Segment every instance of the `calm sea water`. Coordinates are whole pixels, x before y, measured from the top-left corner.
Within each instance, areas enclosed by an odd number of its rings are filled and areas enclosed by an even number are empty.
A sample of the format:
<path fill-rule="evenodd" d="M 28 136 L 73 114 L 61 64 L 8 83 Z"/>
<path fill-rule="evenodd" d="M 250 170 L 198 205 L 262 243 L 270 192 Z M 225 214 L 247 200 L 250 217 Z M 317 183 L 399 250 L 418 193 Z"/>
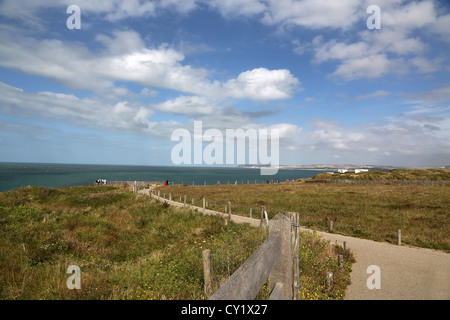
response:
<path fill-rule="evenodd" d="M 108 181 L 156 181 L 162 182 L 166 180 L 177 184 L 202 185 L 206 182 L 207 185 L 217 184 L 218 180 L 221 184 L 232 183 L 260 183 L 265 183 L 269 180 L 280 181 L 311 177 L 324 171 L 296 170 L 279 170 L 277 174 L 272 176 L 260 176 L 260 169 L 246 168 L 189 167 L 157 166 L 106 165 L 48 164 L 26 163 L 0 163 L 0 191 L 7 191 L 26 186 L 41 186 L 53 188 L 64 186 L 79 186 L 93 184 L 97 178 L 104 179 Z"/>

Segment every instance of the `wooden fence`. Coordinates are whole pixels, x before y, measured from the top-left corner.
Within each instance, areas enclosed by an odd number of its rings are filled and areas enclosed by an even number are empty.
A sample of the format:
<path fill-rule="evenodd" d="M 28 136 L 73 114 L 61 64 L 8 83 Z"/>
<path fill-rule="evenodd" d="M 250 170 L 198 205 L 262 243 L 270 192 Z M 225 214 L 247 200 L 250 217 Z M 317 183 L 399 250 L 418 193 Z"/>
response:
<path fill-rule="evenodd" d="M 218 290 L 213 293 L 211 292 L 210 263 L 210 250 L 203 250 L 203 258 L 205 289 L 205 294 L 212 300 L 247 300 L 254 299 L 267 279 L 269 278 L 269 300 L 285 300 L 298 299 L 299 277 L 298 261 L 299 231 L 299 217 L 298 213 L 278 213 L 268 224 L 269 232 L 269 236 L 264 242 L 231 276 Z"/>
<path fill-rule="evenodd" d="M 161 191 L 150 190 L 147 194 L 151 197 L 169 204 L 199 210 L 204 214 L 210 214 L 225 218 L 225 222 L 232 221 L 239 223 L 248 223 L 254 227 L 269 228 L 269 236 L 264 242 L 231 276 L 216 292 L 212 293 L 211 279 L 210 250 L 203 250 L 204 282 L 206 296 L 213 300 L 237 300 L 254 299 L 265 282 L 269 278 L 270 300 L 285 300 L 298 299 L 299 279 L 298 257 L 299 251 L 299 214 L 294 212 L 280 213 L 269 221 L 266 209 L 262 207 L 260 220 L 231 214 L 231 202 L 226 206 L 224 213 L 206 209 L 206 199 L 202 198 L 204 207 L 200 208 L 186 203 L 186 196 L 180 198 L 180 202 L 172 200 L 172 196 L 169 192 L 167 200 L 164 192 L 161 196 Z"/>
<path fill-rule="evenodd" d="M 336 183 L 347 184 L 370 185 L 380 184 L 401 185 L 416 185 L 431 186 L 438 185 L 436 186 L 445 185 L 449 185 L 450 181 L 444 180 L 377 180 L 343 179 L 329 179 L 325 180 L 305 180 L 305 183 Z"/>
<path fill-rule="evenodd" d="M 181 207 L 193 209 L 208 215 L 214 215 L 224 218 L 225 223 L 232 221 L 239 223 L 247 223 L 255 227 L 269 228 L 269 236 L 263 243 L 223 284 L 220 288 L 212 293 L 211 276 L 210 250 L 203 250 L 204 284 L 205 295 L 211 300 L 253 300 L 269 277 L 269 300 L 298 300 L 299 296 L 299 234 L 300 230 L 299 213 L 291 212 L 279 213 L 269 221 L 266 209 L 262 207 L 260 220 L 255 218 L 232 215 L 230 201 L 225 207 L 225 213 L 207 209 L 207 201 L 203 199 L 203 207 L 199 207 L 186 203 L 186 196 L 180 198 L 180 202 L 172 200 L 172 195 L 168 193 L 168 198 L 158 190 L 148 189 L 140 191 L 157 200 Z M 249 214 L 252 215 L 252 209 Z"/>

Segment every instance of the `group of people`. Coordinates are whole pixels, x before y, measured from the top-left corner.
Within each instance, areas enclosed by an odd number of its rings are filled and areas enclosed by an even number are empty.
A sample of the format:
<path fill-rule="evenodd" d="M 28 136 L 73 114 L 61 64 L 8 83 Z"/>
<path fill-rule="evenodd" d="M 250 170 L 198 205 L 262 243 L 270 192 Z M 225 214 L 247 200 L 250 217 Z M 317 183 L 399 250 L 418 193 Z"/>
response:
<path fill-rule="evenodd" d="M 167 179 L 164 183 L 165 186 L 168 186 L 169 185 L 169 181 Z"/>
<path fill-rule="evenodd" d="M 96 185 L 106 185 L 106 179 L 96 179 L 95 184 Z"/>

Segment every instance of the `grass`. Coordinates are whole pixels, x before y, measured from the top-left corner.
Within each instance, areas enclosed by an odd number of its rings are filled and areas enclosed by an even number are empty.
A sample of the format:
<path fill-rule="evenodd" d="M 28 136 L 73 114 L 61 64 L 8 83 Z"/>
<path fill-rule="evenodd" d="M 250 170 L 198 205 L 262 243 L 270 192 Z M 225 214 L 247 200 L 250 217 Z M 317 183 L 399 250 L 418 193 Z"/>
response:
<path fill-rule="evenodd" d="M 86 300 L 97 299 L 206 299 L 203 289 L 202 251 L 207 248 L 214 252 L 229 244 L 239 245 L 260 237 L 260 230 L 246 225 L 230 223 L 225 225 L 221 219 L 165 205 L 146 196 L 133 193 L 123 186 L 90 186 L 55 189 L 29 187 L 0 193 L 0 299 L 47 299 L 82 299 Z M 312 283 L 314 278 L 323 283 L 322 277 L 335 259 L 335 253 L 330 253 L 326 246 L 316 246 L 303 258 L 306 266 L 308 261 L 314 266 L 320 264 L 322 268 L 302 271 L 301 279 L 305 284 Z M 317 297 L 312 292 L 320 293 L 321 298 L 340 299 L 348 280 L 349 269 L 338 279 L 336 292 L 324 292 L 319 288 L 309 288 L 303 296 L 307 298 Z M 69 290 L 65 284 L 69 276 L 66 272 L 69 265 L 77 265 L 81 271 L 81 290 Z M 312 246 L 313 241 L 305 235 L 301 240 L 301 246 Z"/>
<path fill-rule="evenodd" d="M 291 211 L 300 213 L 300 221 L 303 226 L 328 232 L 329 221 L 333 220 L 333 232 L 372 240 L 396 243 L 397 229 L 402 229 L 402 243 L 409 245 L 435 249 L 450 252 L 450 226 L 450 185 L 395 185 L 385 184 L 363 185 L 329 183 L 325 184 L 295 182 L 289 183 L 250 185 L 228 185 L 204 187 L 174 186 L 159 188 L 167 194 L 172 193 L 172 198 L 176 199 L 186 194 L 188 199 L 195 198 L 195 205 L 202 206 L 201 198 L 205 197 L 208 202 L 208 208 L 223 212 L 226 205 L 230 200 L 233 214 L 249 216 L 249 209 L 253 208 L 253 217 L 259 218 L 261 206 L 265 206 L 270 219 L 279 212 Z"/>
<path fill-rule="evenodd" d="M 356 261 L 350 251 L 340 246 L 335 246 L 321 237 L 318 233 L 308 232 L 300 232 L 299 259 L 299 283 L 300 287 L 299 296 L 300 300 L 339 300 L 344 298 L 346 288 L 350 283 L 351 265 Z M 326 272 L 333 272 L 333 287 L 329 292 L 326 282 Z M 341 267 L 337 259 L 338 255 L 342 255 L 344 260 Z"/>
<path fill-rule="evenodd" d="M 244 225 L 229 224 L 225 227 L 220 220 L 168 207 L 154 201 L 145 196 L 139 196 L 118 187 L 84 187 L 65 189 L 46 189 L 38 187 L 30 187 L 0 194 L 0 297 L 5 299 L 203 299 L 201 252 L 204 248 L 216 248 L 244 233 L 252 235 L 253 229 Z M 68 290 L 66 286 L 68 265 L 77 265 L 81 268 L 82 290 Z"/>
<path fill-rule="evenodd" d="M 325 180 L 336 179 L 357 180 L 380 181 L 388 182 L 390 180 L 417 181 L 450 181 L 450 170 L 438 169 L 413 169 L 409 170 L 397 169 L 396 170 L 386 171 L 371 171 L 355 173 L 350 172 L 341 174 L 339 173 L 329 174 L 327 173 L 319 174 L 313 177 L 313 180 Z"/>

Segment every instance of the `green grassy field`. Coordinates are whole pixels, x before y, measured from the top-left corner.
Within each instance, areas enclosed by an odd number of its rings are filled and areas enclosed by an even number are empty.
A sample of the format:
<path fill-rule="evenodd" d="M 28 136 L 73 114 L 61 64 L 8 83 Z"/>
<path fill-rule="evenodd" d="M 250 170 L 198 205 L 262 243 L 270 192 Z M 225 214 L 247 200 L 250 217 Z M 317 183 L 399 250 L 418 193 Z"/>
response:
<path fill-rule="evenodd" d="M 221 219 L 186 210 L 171 207 L 142 195 L 135 194 L 125 187 L 113 186 L 90 186 L 58 189 L 31 187 L 0 193 L 0 299 L 172 299 L 205 299 L 203 284 L 202 250 L 209 249 L 213 253 L 227 245 L 241 245 L 261 237 L 260 229 L 232 223 L 225 224 Z M 328 244 L 314 235 L 302 234 L 300 239 L 301 255 L 301 297 L 311 299 L 341 299 L 348 284 L 352 258 L 350 252 L 340 252 L 346 256 L 344 268 L 337 268 L 337 252 L 330 252 Z M 81 271 L 81 289 L 68 290 L 66 283 L 70 275 L 65 272 L 70 265 L 77 265 Z M 329 293 L 324 289 L 326 271 L 335 271 L 335 289 Z M 261 297 L 267 297 L 267 292 L 262 292 Z"/>
<path fill-rule="evenodd" d="M 292 211 L 300 213 L 300 221 L 303 226 L 324 231 L 328 231 L 329 221 L 333 220 L 333 232 L 372 240 L 396 243 L 398 229 L 402 229 L 402 243 L 410 245 L 446 251 L 450 252 L 450 185 L 392 185 L 388 184 L 360 185 L 338 183 L 306 183 L 301 181 L 293 183 L 265 184 L 255 185 L 228 185 L 204 187 L 174 186 L 158 188 L 163 192 L 172 194 L 174 200 L 186 194 L 189 202 L 194 197 L 196 205 L 201 206 L 203 196 L 208 202 L 208 208 L 223 212 L 229 200 L 232 205 L 232 214 L 248 216 L 251 207 L 255 218 L 259 218 L 262 206 L 266 207 L 270 218 L 280 212 Z"/>

